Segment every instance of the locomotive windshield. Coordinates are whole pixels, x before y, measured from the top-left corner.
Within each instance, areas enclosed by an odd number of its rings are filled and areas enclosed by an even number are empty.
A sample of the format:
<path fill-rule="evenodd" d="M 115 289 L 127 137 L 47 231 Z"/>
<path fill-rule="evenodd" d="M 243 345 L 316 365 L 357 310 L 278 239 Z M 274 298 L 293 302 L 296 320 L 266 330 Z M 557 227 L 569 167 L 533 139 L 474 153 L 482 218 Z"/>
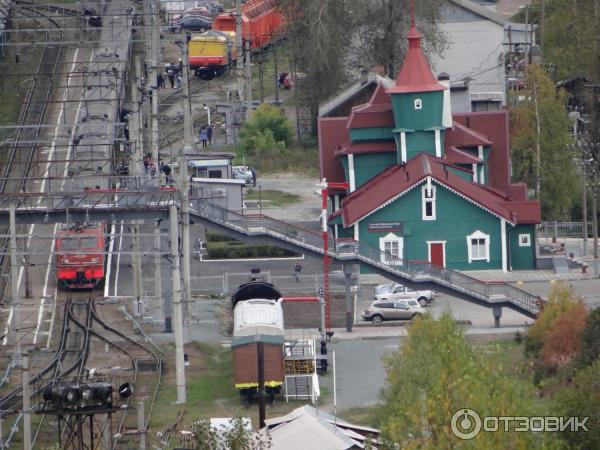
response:
<path fill-rule="evenodd" d="M 97 248 L 97 241 L 95 237 L 88 237 L 84 238 L 80 238 L 79 241 L 80 250 L 92 250 Z"/>
<path fill-rule="evenodd" d="M 62 250 L 73 251 L 77 250 L 77 239 L 73 238 L 63 238 L 61 242 L 61 248 Z"/>

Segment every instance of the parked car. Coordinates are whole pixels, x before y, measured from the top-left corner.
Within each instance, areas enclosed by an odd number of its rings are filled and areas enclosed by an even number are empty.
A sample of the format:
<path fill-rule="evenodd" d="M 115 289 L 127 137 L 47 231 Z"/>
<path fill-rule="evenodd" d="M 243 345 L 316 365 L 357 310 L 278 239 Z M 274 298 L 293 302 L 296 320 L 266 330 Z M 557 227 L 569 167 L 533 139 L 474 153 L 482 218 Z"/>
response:
<path fill-rule="evenodd" d="M 406 299 L 402 300 L 390 301 L 377 300 L 372 302 L 370 306 L 362 313 L 363 320 L 370 321 L 375 324 L 379 324 L 385 320 L 394 320 L 401 319 L 410 320 L 421 316 L 425 313 L 425 309 L 421 306 L 417 300 L 413 299 Z"/>
<path fill-rule="evenodd" d="M 184 10 L 182 14 L 177 14 L 172 16 L 170 23 L 173 25 L 177 25 L 178 22 L 183 18 L 191 16 L 207 16 L 209 13 L 209 9 L 205 7 L 200 7 L 196 8 L 188 8 Z"/>
<path fill-rule="evenodd" d="M 247 166 L 233 166 L 232 168 L 233 178 L 235 179 L 244 180 L 246 184 L 251 184 L 253 183 L 253 179 L 252 172 Z"/>
<path fill-rule="evenodd" d="M 388 300 L 411 299 L 416 299 L 423 308 L 434 299 L 435 293 L 430 290 L 412 290 L 401 284 L 396 282 L 392 282 L 380 285 L 375 287 L 375 300 Z"/>
<path fill-rule="evenodd" d="M 185 16 L 173 25 L 174 28 L 183 30 L 192 31 L 204 32 L 212 28 L 212 21 L 210 18 L 203 16 L 195 15 L 193 16 Z"/>

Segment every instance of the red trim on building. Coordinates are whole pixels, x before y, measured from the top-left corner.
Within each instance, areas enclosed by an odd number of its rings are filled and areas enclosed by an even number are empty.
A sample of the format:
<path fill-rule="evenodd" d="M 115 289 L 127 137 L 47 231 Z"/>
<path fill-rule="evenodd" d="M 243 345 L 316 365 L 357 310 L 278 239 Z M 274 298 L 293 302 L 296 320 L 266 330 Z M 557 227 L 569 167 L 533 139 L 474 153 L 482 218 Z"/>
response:
<path fill-rule="evenodd" d="M 492 144 L 488 137 L 481 133 L 464 125 L 457 120 L 453 120 L 453 127 L 452 129 L 447 130 L 445 137 L 445 143 L 446 147 L 454 146 L 459 148 L 462 147 L 472 147 L 481 145 L 484 146 L 491 146 Z M 456 117 L 453 114 L 453 119 Z"/>
<path fill-rule="evenodd" d="M 394 152 L 397 150 L 395 141 L 391 140 L 389 141 L 385 141 L 373 143 L 355 143 L 349 142 L 342 144 L 340 149 L 336 150 L 335 155 L 360 154 L 374 153 L 385 152 Z"/>
<path fill-rule="evenodd" d="M 476 183 L 467 181 L 447 169 L 448 163 L 444 160 L 425 153 L 420 153 L 405 164 L 392 166 L 370 180 L 355 191 L 343 199 L 341 207 L 344 226 L 347 227 L 371 213 L 386 203 L 413 187 L 425 178 L 429 176 L 461 195 L 471 200 L 481 207 L 488 210 L 512 223 L 540 223 L 540 210 L 538 201 L 511 201 Z"/>
<path fill-rule="evenodd" d="M 325 178 L 331 182 L 345 182 L 345 175 L 342 164 L 335 155 L 336 150 L 341 149 L 340 143 L 351 141 L 350 140 L 349 130 L 345 127 L 349 117 L 341 117 L 337 118 L 320 118 L 318 124 L 318 132 L 320 167 L 320 177 Z"/>
<path fill-rule="evenodd" d="M 468 152 L 459 149 L 454 146 L 451 146 L 445 150 L 445 158 L 449 163 L 456 164 L 479 164 L 484 163 L 479 157 L 475 156 Z"/>

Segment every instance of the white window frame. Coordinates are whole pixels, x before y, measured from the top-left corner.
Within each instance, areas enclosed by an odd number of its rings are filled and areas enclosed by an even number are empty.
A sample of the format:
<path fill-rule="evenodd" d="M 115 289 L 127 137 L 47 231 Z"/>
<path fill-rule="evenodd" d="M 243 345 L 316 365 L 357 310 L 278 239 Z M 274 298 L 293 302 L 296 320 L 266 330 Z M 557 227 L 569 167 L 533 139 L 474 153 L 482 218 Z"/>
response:
<path fill-rule="evenodd" d="M 419 110 L 422 109 L 422 100 L 420 99 L 415 99 L 414 102 L 414 108 L 415 110 Z"/>
<path fill-rule="evenodd" d="M 490 262 L 490 235 L 484 233 L 478 230 L 471 234 L 467 236 L 466 239 L 468 254 L 468 262 L 471 263 L 474 261 L 483 261 Z M 472 240 L 474 239 L 483 239 L 484 241 L 485 255 L 476 257 L 473 256 L 473 251 Z"/>
<path fill-rule="evenodd" d="M 531 235 L 528 233 L 524 233 L 526 234 L 519 234 L 518 236 L 519 242 L 518 240 L 519 246 L 520 247 L 530 247 L 531 245 Z M 523 238 L 526 238 L 526 241 L 524 242 L 523 243 Z"/>
<path fill-rule="evenodd" d="M 422 187 L 422 221 L 432 221 L 436 220 L 436 187 L 429 184 L 429 189 L 428 188 L 427 184 Z M 427 217 L 426 213 L 426 203 L 432 203 L 432 215 Z M 432 196 L 427 198 L 426 194 L 428 190 L 432 191 L 431 192 Z"/>
<path fill-rule="evenodd" d="M 379 239 L 379 245 L 381 253 L 381 262 L 387 264 L 393 264 L 396 260 L 387 258 L 387 254 L 385 252 L 385 246 L 387 242 L 396 242 L 398 245 L 398 254 L 394 256 L 400 259 L 399 265 L 403 265 L 403 237 L 397 235 L 393 233 L 389 233 Z"/>

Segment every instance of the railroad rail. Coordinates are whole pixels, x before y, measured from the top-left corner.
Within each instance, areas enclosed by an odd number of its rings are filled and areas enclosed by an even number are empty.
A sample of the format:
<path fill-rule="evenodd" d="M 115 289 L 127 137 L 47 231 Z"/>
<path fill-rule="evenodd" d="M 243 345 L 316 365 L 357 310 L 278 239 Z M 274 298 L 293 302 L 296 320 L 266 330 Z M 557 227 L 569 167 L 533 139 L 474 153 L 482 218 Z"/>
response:
<path fill-rule="evenodd" d="M 58 64 L 62 56 L 63 44 L 63 37 L 59 43 L 51 43 L 46 33 L 46 41 L 34 76 L 18 120 L 19 126 L 12 140 L 6 165 L 3 171 L 4 176 L 10 176 L 15 179 L 0 181 L 0 193 L 15 192 L 22 192 L 27 179 L 31 172 L 37 148 L 37 143 L 47 110 L 47 106 L 51 98 L 53 85 Z M 5 238 L 0 243 L 0 271 L 5 271 L 7 264 L 6 251 L 9 247 L 9 239 Z M 8 282 L 8 277 L 0 277 L 0 298 L 3 298 Z M 59 24 L 51 18 L 45 17 L 31 17 L 37 21 L 46 20 L 58 29 Z M 26 153 L 24 163 L 17 163 L 22 151 Z M 28 142 L 22 148 L 23 141 Z"/>

